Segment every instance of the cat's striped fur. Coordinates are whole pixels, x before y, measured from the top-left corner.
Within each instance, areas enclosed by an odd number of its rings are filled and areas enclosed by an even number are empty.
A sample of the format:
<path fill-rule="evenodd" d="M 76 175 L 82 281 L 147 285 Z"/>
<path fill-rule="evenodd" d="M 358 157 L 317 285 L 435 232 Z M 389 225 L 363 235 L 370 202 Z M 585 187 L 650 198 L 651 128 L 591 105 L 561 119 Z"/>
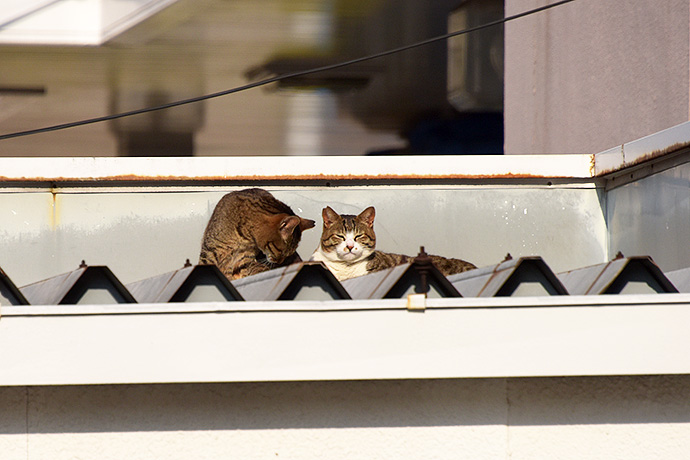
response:
<path fill-rule="evenodd" d="M 253 188 L 229 193 L 222 197 L 215 208 L 205 230 L 200 251 L 199 264 L 214 264 L 231 280 L 243 277 L 301 261 L 296 251 L 301 238 L 302 231 L 314 227 L 314 221 L 296 216 L 291 208 L 263 189 Z"/>
<path fill-rule="evenodd" d="M 339 280 L 343 280 L 363 275 L 388 268 L 411 261 L 412 257 L 400 254 L 389 253 L 376 250 L 376 237 L 373 227 L 376 209 L 372 206 L 367 208 L 358 215 L 337 214 L 331 207 L 324 208 L 322 212 L 323 220 L 323 229 L 319 246 L 313 254 L 311 259 L 322 261 Z M 432 263 L 445 275 L 463 272 L 477 267 L 464 260 L 431 255 Z"/>

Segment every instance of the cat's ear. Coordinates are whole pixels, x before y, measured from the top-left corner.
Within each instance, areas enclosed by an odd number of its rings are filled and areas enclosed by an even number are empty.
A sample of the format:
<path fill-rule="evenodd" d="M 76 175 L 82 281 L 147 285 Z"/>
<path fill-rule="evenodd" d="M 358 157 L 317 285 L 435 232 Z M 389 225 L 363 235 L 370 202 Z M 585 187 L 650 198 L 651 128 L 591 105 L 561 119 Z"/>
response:
<path fill-rule="evenodd" d="M 322 214 L 324 226 L 325 228 L 329 228 L 332 225 L 337 222 L 340 217 L 333 209 L 328 206 L 322 210 Z"/>
<path fill-rule="evenodd" d="M 360 213 L 357 217 L 360 220 L 364 222 L 367 226 L 372 227 L 373 227 L 375 215 L 375 209 L 372 205 Z"/>
<path fill-rule="evenodd" d="M 301 219 L 296 216 L 287 216 L 281 220 L 278 229 L 280 233 L 283 240 L 287 241 L 293 233 L 296 227 L 301 224 Z"/>
<path fill-rule="evenodd" d="M 315 225 L 315 221 L 310 219 L 300 218 L 300 222 L 299 226 L 301 231 L 305 231 L 305 230 L 313 228 Z"/>

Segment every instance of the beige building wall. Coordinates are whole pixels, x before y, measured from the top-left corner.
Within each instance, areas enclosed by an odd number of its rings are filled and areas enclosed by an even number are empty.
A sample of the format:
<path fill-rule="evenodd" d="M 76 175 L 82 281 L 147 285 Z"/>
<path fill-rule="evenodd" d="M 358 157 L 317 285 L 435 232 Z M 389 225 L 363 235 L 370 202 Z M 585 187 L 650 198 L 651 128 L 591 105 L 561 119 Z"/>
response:
<path fill-rule="evenodd" d="M 638 377 L 588 377 L 570 378 L 307 382 L 223 384 L 20 387 L 0 387 L 0 451 L 3 460 L 66 459 L 307 459 L 532 459 L 683 459 L 690 453 L 690 376 L 642 376 Z"/>
<path fill-rule="evenodd" d="M 600 1 L 578 0 L 541 13 L 510 22 L 505 27 L 505 152 L 509 154 L 553 153 L 595 153 L 687 121 L 689 101 L 690 0 L 640 0 L 633 2 L 621 0 Z M 509 16 L 553 2 L 542 0 L 505 0 L 505 15 Z"/>

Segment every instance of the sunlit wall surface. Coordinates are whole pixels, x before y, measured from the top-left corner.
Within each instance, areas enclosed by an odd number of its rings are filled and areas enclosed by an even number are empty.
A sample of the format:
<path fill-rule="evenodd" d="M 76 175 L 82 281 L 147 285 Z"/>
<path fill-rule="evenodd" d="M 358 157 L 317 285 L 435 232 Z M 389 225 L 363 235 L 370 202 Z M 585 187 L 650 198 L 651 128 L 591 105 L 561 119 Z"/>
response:
<path fill-rule="evenodd" d="M 505 24 L 505 152 L 509 154 L 568 153 L 587 153 L 598 152 L 665 129 L 688 120 L 690 43 L 688 37 L 690 26 L 690 2 L 686 0 L 669 0 L 662 3 L 652 0 L 638 0 L 632 4 L 623 0 L 614 0 L 602 2 L 577 0 L 561 7 Z M 505 14 L 509 15 L 552 2 L 544 0 L 505 0 Z"/>
<path fill-rule="evenodd" d="M 683 164 L 612 190 L 607 193 L 606 205 L 610 239 L 610 254 L 620 251 L 627 256 L 645 254 L 653 254 L 655 260 L 663 270 L 669 271 L 687 267 L 690 259 L 690 163 Z"/>

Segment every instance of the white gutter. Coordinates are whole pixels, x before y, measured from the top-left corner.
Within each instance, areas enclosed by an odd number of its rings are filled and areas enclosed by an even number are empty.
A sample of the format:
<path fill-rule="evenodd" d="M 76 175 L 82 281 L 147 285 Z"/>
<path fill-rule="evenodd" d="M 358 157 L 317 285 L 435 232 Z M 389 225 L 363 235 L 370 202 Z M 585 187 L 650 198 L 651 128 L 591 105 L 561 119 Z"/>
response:
<path fill-rule="evenodd" d="M 645 295 L 427 299 L 425 312 L 407 311 L 407 300 L 303 302 L 239 302 L 196 304 L 146 304 L 95 306 L 28 306 L 2 307 L 0 321 L 0 349 L 4 350 L 0 372 L 0 385 L 56 385 L 89 384 L 398 379 L 667 374 L 690 374 L 690 294 L 657 294 Z"/>

